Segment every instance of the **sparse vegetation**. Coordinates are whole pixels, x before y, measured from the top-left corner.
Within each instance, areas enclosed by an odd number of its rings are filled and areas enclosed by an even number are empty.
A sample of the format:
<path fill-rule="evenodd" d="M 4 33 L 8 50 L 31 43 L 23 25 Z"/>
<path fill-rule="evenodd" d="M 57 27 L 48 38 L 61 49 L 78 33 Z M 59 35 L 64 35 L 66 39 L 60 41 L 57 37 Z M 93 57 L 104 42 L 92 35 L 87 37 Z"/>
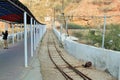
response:
<path fill-rule="evenodd" d="M 92 3 L 95 4 L 99 5 L 102 4 L 108 5 L 112 3 L 112 0 L 93 0 Z"/>
<path fill-rule="evenodd" d="M 105 42 L 105 48 L 115 50 L 120 51 L 120 42 L 119 44 L 120 40 L 120 25 L 118 24 L 110 24 L 112 25 L 108 25 L 107 27 L 109 31 L 106 33 Z"/>
<path fill-rule="evenodd" d="M 95 4 L 99 4 L 99 5 L 103 3 L 103 0 L 93 0 L 92 3 Z"/>
<path fill-rule="evenodd" d="M 68 29 L 85 29 L 85 27 L 83 27 L 77 24 L 73 23 L 69 23 L 68 25 Z M 64 27 L 65 27 L 65 26 L 64 25 Z"/>
<path fill-rule="evenodd" d="M 80 29 L 83 28 L 79 25 L 73 23 L 69 23 L 68 25 L 68 29 Z"/>
<path fill-rule="evenodd" d="M 74 36 L 78 38 L 79 38 L 80 41 L 78 41 L 85 44 L 92 45 L 97 47 L 101 47 L 102 45 L 102 34 L 101 30 L 93 29 L 86 29 L 82 30 L 80 29 L 78 30 L 77 28 L 77 31 L 73 31 L 72 34 Z M 106 26 L 105 39 L 104 46 L 106 49 L 117 50 L 115 51 L 120 51 L 120 42 L 119 44 L 120 40 L 120 24 L 111 24 Z"/>
<path fill-rule="evenodd" d="M 112 6 L 102 6 L 104 7 L 99 7 L 98 9 L 103 12 L 105 12 L 112 11 L 114 7 Z"/>
<path fill-rule="evenodd" d="M 109 24 L 111 25 L 107 25 L 107 28 L 105 36 L 105 40 L 104 47 L 107 49 L 115 50 L 120 51 L 120 42 L 119 44 L 120 40 L 120 31 L 119 33 L 120 29 L 120 25 L 118 24 Z M 96 35 L 95 36 L 94 32 L 90 32 L 89 38 L 92 42 L 92 45 L 95 45 L 97 43 L 100 48 L 102 44 L 102 34 Z"/>
<path fill-rule="evenodd" d="M 99 47 L 102 45 L 102 34 L 100 34 L 101 32 L 93 30 L 89 30 L 88 36 L 87 36 L 89 40 L 89 44 L 92 45 Z M 96 36 L 96 33 L 100 33 L 98 34 Z"/>
<path fill-rule="evenodd" d="M 78 32 L 73 32 L 73 35 L 78 38 L 80 39 L 83 35 L 80 31 Z"/>

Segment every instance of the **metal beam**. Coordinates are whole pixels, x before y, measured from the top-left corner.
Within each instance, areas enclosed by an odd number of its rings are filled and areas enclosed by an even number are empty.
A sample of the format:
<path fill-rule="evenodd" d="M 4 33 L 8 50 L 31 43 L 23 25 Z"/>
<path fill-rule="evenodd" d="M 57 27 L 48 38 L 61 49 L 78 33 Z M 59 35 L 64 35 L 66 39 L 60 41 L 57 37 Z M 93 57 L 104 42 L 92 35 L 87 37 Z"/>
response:
<path fill-rule="evenodd" d="M 20 7 L 10 0 L 6 0 L 16 7 L 24 12 L 26 11 Z M 28 12 L 27 15 L 30 15 L 28 16 L 32 17 Z"/>

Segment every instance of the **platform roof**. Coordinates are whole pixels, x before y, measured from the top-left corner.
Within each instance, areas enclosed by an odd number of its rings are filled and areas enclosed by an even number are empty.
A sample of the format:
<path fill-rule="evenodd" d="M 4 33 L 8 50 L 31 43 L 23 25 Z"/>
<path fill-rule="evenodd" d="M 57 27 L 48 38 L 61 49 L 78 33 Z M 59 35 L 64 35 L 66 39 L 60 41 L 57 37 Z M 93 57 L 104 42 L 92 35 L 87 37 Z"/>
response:
<path fill-rule="evenodd" d="M 30 20 L 31 16 L 34 20 L 36 20 L 36 22 L 41 24 L 43 24 L 38 21 L 36 19 L 30 11 L 29 9 L 18 0 L 0 0 L 0 19 L 7 21 L 19 23 L 24 23 L 24 12 L 27 12 L 27 24 L 30 24 Z"/>

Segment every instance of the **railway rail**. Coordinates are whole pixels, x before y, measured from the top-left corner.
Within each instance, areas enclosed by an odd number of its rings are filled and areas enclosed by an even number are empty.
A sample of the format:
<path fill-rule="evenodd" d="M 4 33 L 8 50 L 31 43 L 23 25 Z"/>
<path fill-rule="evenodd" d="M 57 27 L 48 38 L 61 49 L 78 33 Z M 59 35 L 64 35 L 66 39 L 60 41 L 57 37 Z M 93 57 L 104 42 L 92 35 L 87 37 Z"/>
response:
<path fill-rule="evenodd" d="M 65 78 L 67 80 L 93 80 L 87 76 L 75 68 L 68 62 L 67 62 L 61 54 L 62 54 L 62 51 L 56 46 L 57 44 L 55 41 L 54 37 L 53 39 L 53 33 L 50 33 L 49 35 L 47 44 L 49 45 L 47 45 L 49 56 L 51 60 L 55 66 L 61 73 Z M 58 64 L 58 57 L 60 62 L 61 61 L 63 65 L 64 62 L 64 65 L 68 66 L 67 68 L 66 66 L 67 70 L 68 71 L 65 70 L 60 66 L 61 64 Z M 68 73 L 68 72 L 72 72 L 72 74 L 75 74 L 73 76 L 69 74 Z M 54 48 L 55 51 L 50 51 L 53 49 L 50 49 L 51 47 Z M 59 54 L 56 54 L 57 52 Z M 56 50 L 56 53 L 55 52 Z"/>

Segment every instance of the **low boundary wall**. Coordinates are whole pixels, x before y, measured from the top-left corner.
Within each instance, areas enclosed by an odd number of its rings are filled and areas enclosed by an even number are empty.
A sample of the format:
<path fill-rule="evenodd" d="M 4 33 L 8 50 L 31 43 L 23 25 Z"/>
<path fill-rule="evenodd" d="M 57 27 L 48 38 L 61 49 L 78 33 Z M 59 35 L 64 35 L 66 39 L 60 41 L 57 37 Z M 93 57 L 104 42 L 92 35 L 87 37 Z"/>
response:
<path fill-rule="evenodd" d="M 120 58 L 120 52 L 116 51 L 109 50 L 101 48 L 99 48 L 92 46 L 87 45 L 79 43 L 76 42 L 66 38 L 66 40 L 63 36 L 64 40 L 63 41 L 65 50 L 70 54 L 77 58 L 77 59 L 87 61 L 91 61 L 94 66 L 98 69 L 103 70 L 108 72 L 113 76 L 117 78 L 119 77 L 120 67 L 120 60 L 119 62 Z M 59 33 L 60 34 L 56 29 L 53 29 L 54 32 L 58 38 L 60 37 Z"/>

